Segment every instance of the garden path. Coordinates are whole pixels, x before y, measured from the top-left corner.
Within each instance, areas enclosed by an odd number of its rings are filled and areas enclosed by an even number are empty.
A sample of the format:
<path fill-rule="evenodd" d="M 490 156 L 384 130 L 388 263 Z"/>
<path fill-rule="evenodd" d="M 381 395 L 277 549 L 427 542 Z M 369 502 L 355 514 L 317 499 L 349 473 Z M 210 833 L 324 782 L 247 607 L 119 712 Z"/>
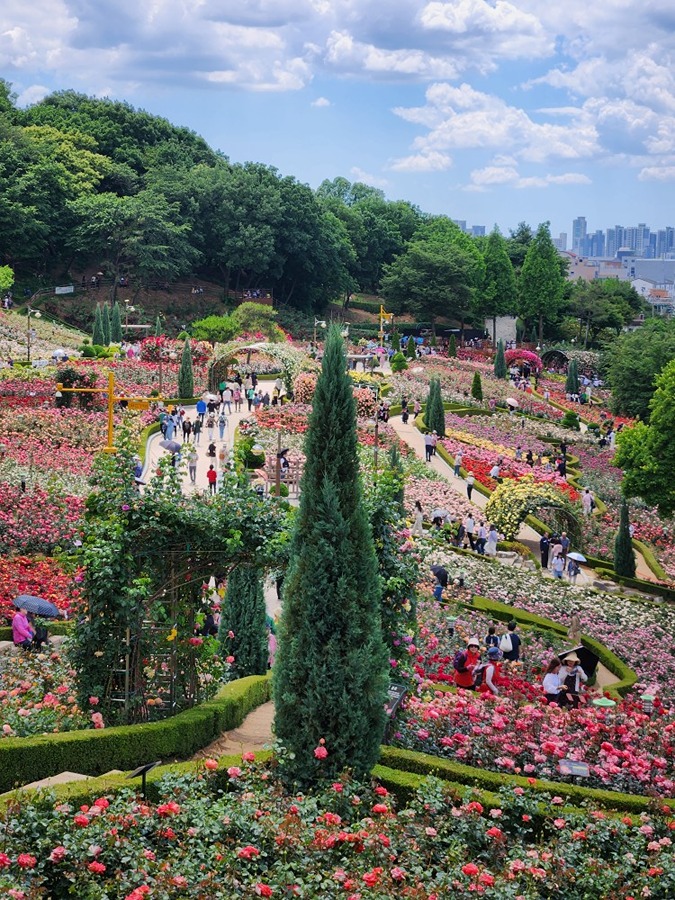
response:
<path fill-rule="evenodd" d="M 195 754 L 194 759 L 217 758 L 224 755 L 238 755 L 248 752 L 256 752 L 271 746 L 274 740 L 272 729 L 274 714 L 274 704 L 270 701 L 258 707 L 249 714 L 238 728 L 222 734 L 212 743 Z"/>

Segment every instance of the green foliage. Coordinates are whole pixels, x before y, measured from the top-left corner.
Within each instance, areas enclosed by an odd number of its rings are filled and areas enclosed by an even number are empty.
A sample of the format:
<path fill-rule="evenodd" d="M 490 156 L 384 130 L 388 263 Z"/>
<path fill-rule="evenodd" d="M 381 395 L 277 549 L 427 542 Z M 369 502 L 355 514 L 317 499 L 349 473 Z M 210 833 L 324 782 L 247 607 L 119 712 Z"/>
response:
<path fill-rule="evenodd" d="M 572 358 L 569 362 L 565 386 L 565 392 L 569 394 L 579 394 L 580 390 L 580 386 L 578 370 L 578 365 L 576 359 Z"/>
<path fill-rule="evenodd" d="M 477 294 L 476 313 L 480 319 L 493 318 L 493 342 L 496 336 L 496 318 L 502 315 L 515 314 L 517 306 L 517 289 L 514 268 L 508 253 L 507 244 L 496 225 L 486 241 L 484 254 L 485 264 L 485 276 L 482 288 Z"/>
<path fill-rule="evenodd" d="M 119 305 L 116 301 L 113 305 L 110 320 L 110 335 L 111 343 L 120 344 L 123 340 L 121 320 L 121 315 Z"/>
<path fill-rule="evenodd" d="M 615 413 L 649 421 L 651 400 L 655 390 L 655 378 L 675 356 L 675 320 L 656 319 L 647 322 L 634 332 L 622 335 L 608 347 L 603 360 L 607 383 L 612 393 L 612 405 Z"/>
<path fill-rule="evenodd" d="M 179 398 L 184 399 L 190 398 L 194 396 L 194 380 L 190 340 L 188 336 L 185 341 L 182 353 L 180 366 L 178 374 L 178 394 Z"/>
<path fill-rule="evenodd" d="M 636 564 L 629 527 L 629 519 L 628 504 L 623 498 L 621 506 L 619 527 L 615 538 L 614 551 L 614 571 L 618 575 L 630 578 L 634 578 L 636 574 Z"/>
<path fill-rule="evenodd" d="M 233 668 L 239 678 L 251 675 L 264 675 L 268 667 L 268 644 L 265 601 L 262 582 L 260 574 L 254 567 L 238 565 L 231 570 L 228 576 L 227 591 L 224 604 L 221 610 L 221 621 L 219 629 L 219 639 L 222 655 L 234 657 Z"/>
<path fill-rule="evenodd" d="M 189 758 L 227 731 L 238 727 L 250 711 L 268 700 L 270 695 L 270 678 L 257 676 L 239 680 L 223 686 L 211 700 L 164 721 L 130 726 L 107 727 L 102 730 L 86 730 L 24 738 L 7 738 L 0 742 L 0 792 L 10 791 L 16 786 L 34 781 L 38 772 L 44 778 L 66 771 L 76 771 L 93 777 L 114 769 L 129 770 L 158 759 Z"/>
<path fill-rule="evenodd" d="M 291 549 L 291 559 L 284 587 L 284 601 L 274 679 L 275 729 L 277 737 L 287 750 L 283 763 L 286 779 L 309 783 L 337 776 L 346 766 L 361 776 L 369 772 L 377 758 L 384 727 L 384 705 L 388 669 L 380 616 L 381 589 L 370 526 L 365 513 L 360 484 L 355 408 L 351 382 L 347 374 L 344 342 L 336 325 L 328 331 L 321 373 L 317 383 L 305 446 L 306 458 L 298 518 Z"/>
<path fill-rule="evenodd" d="M 415 341 L 413 336 L 410 335 L 406 344 L 406 355 L 408 359 L 414 360 L 417 358 Z"/>
<path fill-rule="evenodd" d="M 566 530 L 573 541 L 577 541 L 579 536 L 579 527 L 576 516 L 570 503 L 560 490 L 550 483 L 536 483 L 530 478 L 523 478 L 517 481 L 507 479 L 491 493 L 485 511 L 486 516 L 508 540 L 513 540 L 517 537 L 520 526 L 530 513 L 537 513 L 541 509 L 546 510 L 556 521 L 556 530 Z"/>
<path fill-rule="evenodd" d="M 471 394 L 474 399 L 478 401 L 483 401 L 483 396 L 482 383 L 480 373 L 476 371 L 473 377 L 471 389 Z"/>
<path fill-rule="evenodd" d="M 14 283 L 14 271 L 9 265 L 2 265 L 0 268 L 0 292 L 4 294 L 11 289 Z"/>
<path fill-rule="evenodd" d="M 639 423 L 629 429 L 624 428 L 617 436 L 617 453 L 614 462 L 624 469 L 622 489 L 626 497 L 641 497 L 647 503 L 656 507 L 664 517 L 675 513 L 675 483 L 672 478 L 675 467 L 675 443 L 672 438 L 675 433 L 675 359 L 656 377 L 656 390 L 650 404 L 650 424 Z"/>
<path fill-rule="evenodd" d="M 408 363 L 406 357 L 402 351 L 397 351 L 391 359 L 390 365 L 392 372 L 397 373 L 408 369 Z"/>
<path fill-rule="evenodd" d="M 435 431 L 437 435 L 441 437 L 445 435 L 445 412 L 441 395 L 440 380 L 436 378 L 431 378 L 429 385 L 429 392 L 424 413 L 424 423 L 428 431 Z"/>
<path fill-rule="evenodd" d="M 155 329 L 154 333 L 155 337 L 160 337 L 163 333 L 163 329 L 161 316 L 158 315 L 156 318 Z M 201 338 L 196 338 L 199 339 Z"/>
<path fill-rule="evenodd" d="M 271 306 L 263 304 L 247 301 L 238 306 L 230 316 L 239 333 L 252 333 L 261 332 L 265 335 L 266 341 L 277 342 L 284 340 L 283 334 L 276 322 L 277 312 Z"/>
<path fill-rule="evenodd" d="M 494 363 L 494 376 L 501 379 L 505 379 L 507 375 L 507 369 L 505 357 L 504 342 L 500 340 L 497 346 L 497 351 Z"/>
<path fill-rule="evenodd" d="M 533 326 L 537 321 L 539 329 L 537 340 L 542 343 L 544 323 L 550 324 L 556 321 L 562 309 L 565 281 L 561 271 L 560 258 L 551 238 L 548 223 L 544 223 L 539 226 L 536 234 L 527 249 L 519 280 L 519 314 Z"/>
<path fill-rule="evenodd" d="M 395 352 L 399 352 L 401 345 L 401 336 L 398 331 L 395 325 L 394 326 L 391 335 L 391 345 Z M 373 311 L 379 314 L 379 307 L 373 307 Z"/>
<path fill-rule="evenodd" d="M 593 345 L 604 332 L 612 332 L 616 335 L 620 334 L 623 327 L 631 322 L 643 307 L 643 300 L 629 282 L 624 282 L 614 278 L 596 280 L 589 282 L 579 278 L 572 290 L 571 303 L 574 319 L 583 331 L 583 346 Z"/>
<path fill-rule="evenodd" d="M 451 334 L 448 344 L 448 356 L 451 358 L 456 358 L 457 354 L 457 344 L 456 339 L 454 334 Z"/>
<path fill-rule="evenodd" d="M 103 318 L 100 304 L 96 305 L 92 337 L 92 344 L 98 346 L 105 346 L 105 337 L 103 323 Z"/>
<path fill-rule="evenodd" d="M 568 410 L 564 415 L 560 423 L 562 427 L 576 431 L 580 431 L 580 422 L 578 414 L 570 410 Z"/>
<path fill-rule="evenodd" d="M 229 341 L 238 334 L 239 329 L 237 324 L 233 321 L 231 316 L 227 315 L 220 316 L 216 315 L 211 315 L 201 319 L 197 320 L 192 323 L 191 329 L 192 335 L 195 340 L 206 341 L 212 344 L 221 343 L 225 343 Z"/>
<path fill-rule="evenodd" d="M 103 305 L 102 314 L 103 344 L 106 347 L 110 345 L 111 341 L 111 325 L 109 308 L 107 303 Z"/>

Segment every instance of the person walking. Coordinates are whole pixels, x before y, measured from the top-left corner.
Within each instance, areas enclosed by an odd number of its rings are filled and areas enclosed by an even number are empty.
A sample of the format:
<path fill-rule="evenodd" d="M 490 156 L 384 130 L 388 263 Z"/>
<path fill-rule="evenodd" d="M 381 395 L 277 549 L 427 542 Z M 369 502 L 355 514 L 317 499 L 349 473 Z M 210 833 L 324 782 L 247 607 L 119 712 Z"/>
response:
<path fill-rule="evenodd" d="M 232 403 L 233 393 L 228 384 L 222 393 L 222 400 L 224 409 L 227 409 L 228 414 L 232 414 Z"/>
<path fill-rule="evenodd" d="M 431 437 L 432 455 L 435 456 L 436 454 L 436 449 L 438 441 L 437 431 L 433 431 Z"/>
<path fill-rule="evenodd" d="M 540 539 L 539 543 L 541 563 L 542 569 L 548 569 L 550 542 L 548 533 L 544 533 Z"/>
<path fill-rule="evenodd" d="M 248 412 L 250 413 L 252 409 L 252 404 L 255 397 L 255 391 L 253 387 L 249 386 L 246 390 L 246 397 L 248 408 Z"/>
<path fill-rule="evenodd" d="M 220 412 L 218 419 L 219 438 L 221 442 L 224 440 L 225 429 L 226 429 L 228 424 L 228 420 L 224 412 Z"/>
<path fill-rule="evenodd" d="M 207 405 L 204 399 L 200 398 L 196 405 L 196 411 L 199 418 L 201 424 L 203 424 L 205 415 L 207 410 Z"/>
<path fill-rule="evenodd" d="M 460 477 L 460 471 L 463 460 L 463 454 L 460 448 L 456 454 L 454 460 L 454 473 L 455 477 Z"/>
<path fill-rule="evenodd" d="M 558 556 L 562 556 L 562 544 L 559 536 L 555 535 L 552 539 L 553 543 L 551 549 L 551 556 L 549 560 L 549 568 L 553 570 L 553 564 L 555 560 Z"/>
<path fill-rule="evenodd" d="M 413 412 L 415 419 L 420 414 L 421 410 L 421 405 L 420 401 L 416 399 L 414 402 L 413 408 Z"/>
<path fill-rule="evenodd" d="M 242 398 L 242 391 L 240 386 L 236 382 L 232 392 L 232 400 L 234 404 L 235 412 L 241 412 Z"/>
<path fill-rule="evenodd" d="M 209 486 L 209 490 L 210 494 L 216 494 L 216 490 L 217 476 L 218 478 L 217 472 L 213 464 L 211 464 L 207 473 L 207 478 Z"/>
<path fill-rule="evenodd" d="M 572 559 L 568 559 L 567 566 L 567 572 L 570 584 L 576 585 L 576 580 L 580 572 L 580 567 L 576 560 Z"/>
<path fill-rule="evenodd" d="M 500 537 L 495 525 L 491 523 L 487 536 L 485 548 L 485 555 L 496 558 L 497 552 L 497 547 Z"/>
<path fill-rule="evenodd" d="M 206 423 L 207 429 L 207 437 L 210 443 L 214 441 L 215 418 L 213 414 L 210 414 L 208 418 Z"/>
<path fill-rule="evenodd" d="M 559 555 L 554 556 L 552 563 L 553 578 L 562 580 L 565 567 L 565 560 L 562 554 L 557 554 Z"/>
<path fill-rule="evenodd" d="M 183 442 L 189 442 L 192 431 L 192 424 L 189 418 L 185 417 L 183 420 L 182 424 Z"/>
<path fill-rule="evenodd" d="M 506 633 L 501 636 L 499 647 L 503 654 L 504 659 L 513 662 L 519 661 L 520 656 L 521 638 L 516 632 L 517 624 L 514 620 L 508 623 Z"/>
<path fill-rule="evenodd" d="M 563 531 L 560 538 L 560 542 L 562 549 L 562 556 L 565 561 L 570 548 L 571 542 L 566 532 Z"/>
<path fill-rule="evenodd" d="M 488 533 L 485 523 L 481 521 L 478 528 L 476 544 L 476 550 L 480 555 L 484 555 L 485 553 L 486 544 Z"/>
<path fill-rule="evenodd" d="M 587 486 L 583 491 L 581 500 L 582 504 L 583 514 L 586 516 L 591 516 L 594 504 L 593 494 Z"/>
<path fill-rule="evenodd" d="M 471 501 L 473 488 L 475 481 L 475 477 L 472 471 L 468 471 L 466 478 L 466 489 L 468 500 Z"/>
<path fill-rule="evenodd" d="M 196 476 L 197 470 L 198 454 L 195 448 L 193 447 L 190 452 L 188 459 L 188 469 L 190 480 L 192 484 L 196 484 Z"/>
<path fill-rule="evenodd" d="M 473 516 L 469 513 L 465 518 L 463 522 L 466 534 L 468 538 L 471 550 L 474 551 L 476 550 L 476 546 L 474 538 L 475 522 Z"/>
<path fill-rule="evenodd" d="M 194 422 L 192 427 L 192 431 L 194 444 L 199 444 L 202 428 L 202 420 L 198 416 Z"/>
<path fill-rule="evenodd" d="M 415 518 L 411 533 L 411 535 L 421 537 L 424 535 L 423 520 L 424 516 L 423 513 L 423 509 L 419 500 L 416 500 L 414 510 Z"/>
<path fill-rule="evenodd" d="M 428 464 L 431 460 L 433 453 L 433 442 L 431 433 L 424 434 L 425 454 L 426 461 Z"/>

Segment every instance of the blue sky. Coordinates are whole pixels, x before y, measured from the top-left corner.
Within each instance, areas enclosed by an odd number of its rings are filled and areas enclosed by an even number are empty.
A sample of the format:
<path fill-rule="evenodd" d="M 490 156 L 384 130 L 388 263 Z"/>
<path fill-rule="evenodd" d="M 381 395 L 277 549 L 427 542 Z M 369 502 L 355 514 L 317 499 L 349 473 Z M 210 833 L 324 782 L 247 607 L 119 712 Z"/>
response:
<path fill-rule="evenodd" d="M 424 210 L 508 231 L 523 220 L 534 226 L 549 219 L 553 236 L 565 230 L 570 244 L 572 218 L 585 214 L 590 230 L 645 222 L 655 228 L 675 223 L 672 199 L 675 185 L 675 5 L 669 0 L 548 3 L 538 0 L 145 0 L 4 0 L 0 8 L 0 75 L 10 81 L 24 106 L 54 90 L 67 89 L 124 100 L 192 128 L 235 161 L 260 160 L 315 187 L 324 179 L 338 176 L 379 186 L 390 199 L 409 199 Z"/>

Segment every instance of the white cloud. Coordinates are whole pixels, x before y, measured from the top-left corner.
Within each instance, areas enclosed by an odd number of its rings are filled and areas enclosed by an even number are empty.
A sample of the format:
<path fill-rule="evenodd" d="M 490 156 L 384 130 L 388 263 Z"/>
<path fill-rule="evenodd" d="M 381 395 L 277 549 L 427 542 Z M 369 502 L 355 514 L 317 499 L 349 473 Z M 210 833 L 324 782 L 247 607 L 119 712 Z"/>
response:
<path fill-rule="evenodd" d="M 50 93 L 50 89 L 43 85 L 33 84 L 21 91 L 21 92 L 17 97 L 17 105 L 20 107 L 25 107 L 38 102 Z"/>
<path fill-rule="evenodd" d="M 430 151 L 424 153 L 416 154 L 394 160 L 387 168 L 395 171 L 422 172 L 442 171 L 452 167 L 452 158 L 446 154 L 435 151 Z"/>
<path fill-rule="evenodd" d="M 675 166 L 652 166 L 641 169 L 637 176 L 640 181 L 671 181 L 675 180 Z"/>
<path fill-rule="evenodd" d="M 331 101 L 324 97 L 319 97 L 311 102 L 311 106 L 320 108 L 332 106 Z"/>
<path fill-rule="evenodd" d="M 350 170 L 350 174 L 356 182 L 359 182 L 373 187 L 382 188 L 386 187 L 389 183 L 386 179 L 378 177 L 358 167 L 352 167 Z"/>
<path fill-rule="evenodd" d="M 516 165 L 499 165 L 496 164 L 473 170 L 470 174 L 470 183 L 464 186 L 464 190 L 485 192 L 492 187 L 510 187 L 518 189 L 539 188 L 545 188 L 551 185 L 591 184 L 591 178 L 581 173 L 569 172 L 558 175 L 548 174 L 541 176 L 521 176 Z"/>

